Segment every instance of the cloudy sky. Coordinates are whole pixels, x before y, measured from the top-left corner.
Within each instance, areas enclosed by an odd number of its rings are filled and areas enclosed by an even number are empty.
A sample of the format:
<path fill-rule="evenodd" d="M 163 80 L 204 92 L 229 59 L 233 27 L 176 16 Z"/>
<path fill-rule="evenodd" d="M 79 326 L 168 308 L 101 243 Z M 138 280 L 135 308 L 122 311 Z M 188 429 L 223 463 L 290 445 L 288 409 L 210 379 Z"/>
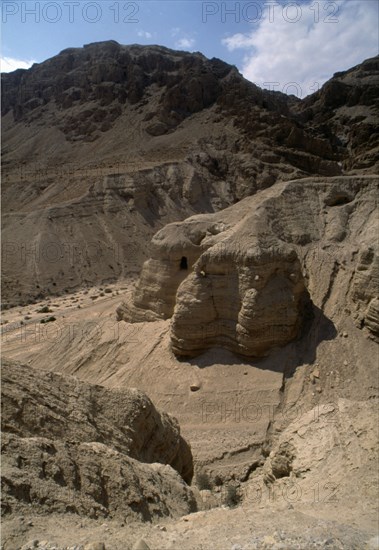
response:
<path fill-rule="evenodd" d="M 1 69 L 5 72 L 28 67 L 34 62 L 41 62 L 68 47 L 78 47 L 91 42 L 113 39 L 121 43 L 160 44 L 172 48 L 190 51 L 200 51 L 208 57 L 218 57 L 238 67 L 245 77 L 262 87 L 279 90 L 303 97 L 316 90 L 336 72 L 349 68 L 379 53 L 379 2 L 375 0 L 296 0 L 241 0 L 237 1 L 157 0 L 128 1 L 122 0 L 62 0 L 58 1 L 40 0 L 2 0 L 2 32 Z"/>

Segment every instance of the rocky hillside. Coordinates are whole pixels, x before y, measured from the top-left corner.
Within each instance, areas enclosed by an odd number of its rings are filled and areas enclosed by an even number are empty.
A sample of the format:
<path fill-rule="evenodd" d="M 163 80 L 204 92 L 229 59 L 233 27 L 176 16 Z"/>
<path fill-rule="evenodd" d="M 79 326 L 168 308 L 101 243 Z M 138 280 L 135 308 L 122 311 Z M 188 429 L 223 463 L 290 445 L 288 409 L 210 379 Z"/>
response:
<path fill-rule="evenodd" d="M 152 258 L 145 263 L 131 303 L 126 303 L 118 308 L 118 318 L 132 322 L 172 317 L 171 332 L 172 350 L 179 355 L 197 355 L 214 346 L 223 347 L 239 354 L 258 357 L 293 340 L 303 332 L 314 307 L 336 320 L 349 312 L 359 326 L 376 339 L 379 335 L 379 322 L 377 289 L 379 284 L 378 217 L 378 177 L 349 176 L 315 180 L 300 180 L 277 185 L 216 214 L 194 216 L 184 222 L 171 224 L 156 234 L 152 242 Z M 333 309 L 325 310 L 325 299 L 333 301 Z"/>
<path fill-rule="evenodd" d="M 6 313 L 9 329 L 3 342 L 3 354 L 38 369 L 73 375 L 88 383 L 65 383 L 62 376 L 30 374 L 21 369 L 4 385 L 12 400 L 3 399 L 7 419 L 4 438 L 6 491 L 30 486 L 36 501 L 54 489 L 53 511 L 66 511 L 66 489 L 39 477 L 44 461 L 46 476 L 56 472 L 55 463 L 68 477 L 66 464 L 77 464 L 83 480 L 83 490 L 74 489 L 80 505 L 74 514 L 37 516 L 45 507 L 35 504 L 33 519 L 12 493 L 5 496 L 16 512 L 6 513 L 7 550 L 16 550 L 31 539 L 60 541 L 52 547 L 62 548 L 96 538 L 115 550 L 147 548 L 137 541 L 142 537 L 150 548 L 188 549 L 277 548 L 373 549 L 377 547 L 378 436 L 377 315 L 378 258 L 377 247 L 378 176 L 346 176 L 333 178 L 310 178 L 277 184 L 218 213 L 194 216 L 183 222 L 168 225 L 153 238 L 151 258 L 143 268 L 139 283 L 119 313 L 138 323 L 115 322 L 115 309 L 122 296 L 92 300 L 83 295 L 80 309 L 66 304 L 64 296 L 50 303 L 57 322 L 42 326 L 40 308 L 14 308 Z M 112 453 L 93 456 L 99 448 L 126 448 L 123 458 L 137 439 L 124 428 L 124 388 L 137 387 L 147 392 L 158 406 L 178 418 L 184 438 L 191 443 L 195 473 L 193 484 L 198 484 L 198 474 L 206 475 L 211 489 L 202 490 L 198 502 L 201 511 L 161 525 L 125 522 L 112 507 L 121 497 L 117 491 L 122 481 Z M 171 491 L 171 481 L 145 477 L 139 460 L 134 471 L 141 480 L 144 495 L 170 487 L 168 501 L 158 504 L 157 513 L 178 497 L 187 502 L 185 493 Z M 103 481 L 110 499 L 109 523 L 103 524 L 103 509 L 93 505 L 104 493 L 91 493 Z M 32 389 L 34 375 L 49 398 L 37 394 L 38 403 L 49 405 L 39 416 Z M 36 426 L 43 437 L 53 441 L 56 463 L 45 459 L 47 451 L 34 431 Z M 64 450 L 56 434 L 75 439 L 83 432 L 84 442 L 73 448 L 69 440 Z M 128 497 L 120 507 L 126 518 L 139 519 Z M 221 506 L 226 495 L 235 494 L 239 504 L 236 508 Z M 55 384 L 57 380 L 64 390 L 58 403 Z M 89 387 L 88 382 L 102 384 L 110 390 Z M 99 521 L 88 516 L 93 508 L 97 510 Z M 22 411 L 33 416 L 33 423 L 25 421 Z M 40 419 L 43 414 L 49 421 L 45 431 Z M 31 317 L 21 326 L 17 322 L 27 314 Z M 62 430 L 60 410 L 68 427 Z M 94 323 L 99 330 L 89 338 Z M 152 491 L 145 493 L 145 481 Z"/>
<path fill-rule="evenodd" d="M 218 211 L 280 181 L 315 175 L 332 176 L 357 169 L 370 173 L 375 170 L 378 145 L 374 130 L 378 123 L 378 59 L 374 58 L 345 73 L 337 75 L 317 93 L 303 101 L 277 93 L 262 90 L 242 77 L 235 68 L 217 59 L 209 60 L 199 53 L 177 52 L 158 46 L 123 46 L 111 41 L 65 50 L 53 58 L 31 68 L 2 75 L 3 170 L 3 298 L 6 307 L 96 284 L 117 280 L 137 273 L 148 254 L 143 245 L 166 223 L 181 220 L 193 214 Z"/>
<path fill-rule="evenodd" d="M 183 480 L 191 482 L 193 471 L 192 456 L 189 446 L 181 436 L 176 420 L 163 413 L 159 413 L 145 394 L 137 390 L 114 391 L 50 373 L 43 374 L 31 368 L 12 362 L 4 362 L 2 371 L 2 510 L 5 515 L 26 512 L 32 507 L 35 513 L 73 513 L 94 518 L 101 517 L 115 517 L 146 521 L 163 516 L 177 517 L 196 510 L 196 503 L 191 491 Z"/>
<path fill-rule="evenodd" d="M 3 167 L 3 308 L 7 310 L 2 322 L 2 500 L 4 549 L 154 550 L 359 549 L 378 549 L 378 377 L 379 301 L 378 198 L 379 56 L 335 76 L 318 92 L 303 100 L 259 89 L 222 61 L 156 46 L 122 46 L 112 41 L 68 49 L 46 62 L 2 76 Z"/>
<path fill-rule="evenodd" d="M 365 61 L 361 64 L 346 71 L 337 73 L 316 93 L 308 97 L 295 107 L 294 111 L 300 112 L 300 118 L 309 130 L 329 141 L 334 149 L 345 153 L 344 170 L 348 172 L 362 173 L 369 169 L 374 173 L 379 171 L 379 97 L 378 93 L 379 79 L 379 56 Z"/>

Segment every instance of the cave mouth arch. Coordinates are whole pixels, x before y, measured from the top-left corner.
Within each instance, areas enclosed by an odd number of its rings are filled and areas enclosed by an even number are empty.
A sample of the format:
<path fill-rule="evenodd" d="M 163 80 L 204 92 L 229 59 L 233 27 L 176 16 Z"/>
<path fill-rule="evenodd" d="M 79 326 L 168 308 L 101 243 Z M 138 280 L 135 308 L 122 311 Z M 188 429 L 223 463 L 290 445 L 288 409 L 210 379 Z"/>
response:
<path fill-rule="evenodd" d="M 183 256 L 181 259 L 180 264 L 180 270 L 188 270 L 188 262 L 187 257 Z"/>

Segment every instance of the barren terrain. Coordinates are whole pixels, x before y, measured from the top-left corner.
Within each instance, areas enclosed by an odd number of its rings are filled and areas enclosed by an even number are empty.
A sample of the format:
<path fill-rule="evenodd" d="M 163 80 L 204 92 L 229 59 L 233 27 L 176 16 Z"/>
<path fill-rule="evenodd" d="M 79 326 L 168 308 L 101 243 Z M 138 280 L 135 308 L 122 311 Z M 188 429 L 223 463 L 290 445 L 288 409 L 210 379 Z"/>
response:
<path fill-rule="evenodd" d="M 2 549 L 142 550 L 379 549 L 378 400 L 379 275 L 378 210 L 378 57 L 333 77 L 320 91 L 304 100 L 264 91 L 243 79 L 236 69 L 221 61 L 158 47 L 122 46 L 112 41 L 69 49 L 41 64 L 6 75 L 2 80 L 3 160 L 2 394 L 3 512 Z"/>

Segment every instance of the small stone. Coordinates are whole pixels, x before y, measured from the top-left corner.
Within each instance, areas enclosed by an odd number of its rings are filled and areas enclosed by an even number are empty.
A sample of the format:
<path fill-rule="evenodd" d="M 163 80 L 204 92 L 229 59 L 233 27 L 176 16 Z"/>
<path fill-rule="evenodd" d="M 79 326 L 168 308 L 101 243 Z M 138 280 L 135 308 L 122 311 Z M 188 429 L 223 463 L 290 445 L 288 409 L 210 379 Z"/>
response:
<path fill-rule="evenodd" d="M 256 275 L 255 277 L 255 281 L 258 281 L 260 279 L 259 275 Z"/>
<path fill-rule="evenodd" d="M 301 437 L 302 437 L 306 434 L 307 430 L 307 428 L 303 426 L 301 426 L 297 431 L 298 435 Z"/>
<path fill-rule="evenodd" d="M 348 333 L 347 332 L 343 332 L 342 336 L 345 338 L 347 338 L 348 337 Z"/>
<path fill-rule="evenodd" d="M 160 531 L 165 531 L 163 532 L 167 531 L 167 528 L 165 526 L 161 526 L 159 527 Z"/>
<path fill-rule="evenodd" d="M 195 392 L 199 390 L 200 388 L 201 387 L 197 384 L 191 384 L 190 386 L 190 390 L 193 392 Z"/>
<path fill-rule="evenodd" d="M 314 372 L 312 373 L 315 378 L 319 378 L 320 376 L 320 372 L 318 368 L 316 368 L 312 371 Z"/>
<path fill-rule="evenodd" d="M 348 365 L 348 361 L 346 359 L 344 362 L 344 366 L 347 366 Z"/>
<path fill-rule="evenodd" d="M 317 386 L 316 390 L 318 393 L 322 393 L 322 388 L 318 387 Z"/>
<path fill-rule="evenodd" d="M 30 519 L 27 523 L 27 526 L 31 527 L 32 525 L 33 527 L 33 523 Z"/>
<path fill-rule="evenodd" d="M 85 544 L 84 549 L 85 550 L 106 550 L 105 545 L 103 542 L 91 542 L 93 543 L 89 543 Z"/>
<path fill-rule="evenodd" d="M 139 539 L 139 541 L 137 541 L 133 547 L 133 550 L 150 550 L 150 548 L 143 539 Z"/>

